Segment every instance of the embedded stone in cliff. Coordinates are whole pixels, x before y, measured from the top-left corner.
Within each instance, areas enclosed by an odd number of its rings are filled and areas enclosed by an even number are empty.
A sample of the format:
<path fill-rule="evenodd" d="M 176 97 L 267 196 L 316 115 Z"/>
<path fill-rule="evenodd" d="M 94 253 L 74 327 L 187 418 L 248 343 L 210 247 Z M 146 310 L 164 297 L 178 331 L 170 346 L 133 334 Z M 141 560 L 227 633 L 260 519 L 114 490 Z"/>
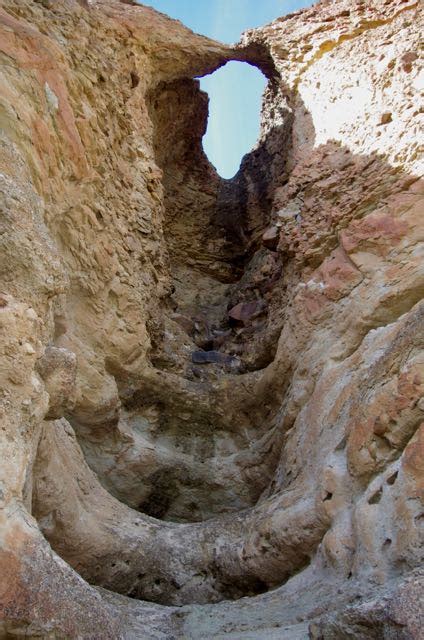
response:
<path fill-rule="evenodd" d="M 266 306 L 266 303 L 262 300 L 256 300 L 249 302 L 243 302 L 239 303 L 233 307 L 228 311 L 228 315 L 229 319 L 237 324 L 245 326 L 247 324 L 261 313 L 262 313 Z"/>
<path fill-rule="evenodd" d="M 262 237 L 262 242 L 265 247 L 273 251 L 277 248 L 279 240 L 279 228 L 276 226 L 270 226 L 264 233 Z"/>
<path fill-rule="evenodd" d="M 380 123 L 381 125 L 385 125 L 391 123 L 392 121 L 392 113 L 390 112 L 384 112 L 383 114 L 382 112 L 380 119 Z"/>

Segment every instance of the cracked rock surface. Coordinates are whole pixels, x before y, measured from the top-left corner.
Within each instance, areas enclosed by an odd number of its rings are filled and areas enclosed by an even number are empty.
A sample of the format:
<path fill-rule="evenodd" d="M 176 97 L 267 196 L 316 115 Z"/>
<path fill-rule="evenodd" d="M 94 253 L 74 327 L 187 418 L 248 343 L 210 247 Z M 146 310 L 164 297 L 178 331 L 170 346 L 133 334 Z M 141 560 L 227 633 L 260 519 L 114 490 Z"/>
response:
<path fill-rule="evenodd" d="M 413 0 L 325 1 L 247 33 L 232 47 L 201 37 L 156 11 L 125 0 L 0 0 L 0 638 L 242 639 L 335 640 L 346 638 L 420 640 L 424 626 L 424 183 L 419 134 L 423 127 L 422 6 Z M 221 179 L 201 149 L 208 116 L 208 98 L 195 80 L 234 59 L 258 66 L 268 80 L 263 100 L 260 138 L 232 180 Z"/>

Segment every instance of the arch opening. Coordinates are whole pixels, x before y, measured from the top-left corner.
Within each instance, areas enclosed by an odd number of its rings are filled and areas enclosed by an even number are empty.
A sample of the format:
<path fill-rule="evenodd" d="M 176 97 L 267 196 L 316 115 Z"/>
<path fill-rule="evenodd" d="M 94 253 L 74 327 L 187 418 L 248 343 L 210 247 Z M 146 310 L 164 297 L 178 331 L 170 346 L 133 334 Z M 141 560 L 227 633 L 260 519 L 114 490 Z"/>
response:
<path fill-rule="evenodd" d="M 203 138 L 203 148 L 208 158 L 222 178 L 231 179 L 238 172 L 242 158 L 254 147 L 258 139 L 260 130 L 260 117 L 263 93 L 268 80 L 258 68 L 243 61 L 231 61 L 213 73 L 200 79 L 201 89 L 209 94 L 209 113 L 207 130 Z"/>

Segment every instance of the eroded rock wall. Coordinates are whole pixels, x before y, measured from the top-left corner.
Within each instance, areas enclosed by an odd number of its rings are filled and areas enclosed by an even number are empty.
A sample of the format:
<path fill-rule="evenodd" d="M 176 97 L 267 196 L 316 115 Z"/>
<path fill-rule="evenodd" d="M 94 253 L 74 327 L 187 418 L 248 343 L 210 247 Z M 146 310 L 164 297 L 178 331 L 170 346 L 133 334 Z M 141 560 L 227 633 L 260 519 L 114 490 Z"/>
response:
<path fill-rule="evenodd" d="M 324 2 L 246 34 L 234 48 L 200 37 L 151 9 L 116 0 L 2 1 L 0 10 L 2 234 L 0 320 L 2 358 L 0 466 L 0 632 L 4 637 L 163 638 L 247 638 L 419 638 L 422 629 L 423 493 L 423 299 L 424 284 L 422 159 L 419 154 L 422 8 L 414 1 Z M 200 146 L 207 120 L 207 97 L 194 79 L 234 59 L 257 65 L 267 77 L 260 139 L 232 181 L 221 180 Z"/>

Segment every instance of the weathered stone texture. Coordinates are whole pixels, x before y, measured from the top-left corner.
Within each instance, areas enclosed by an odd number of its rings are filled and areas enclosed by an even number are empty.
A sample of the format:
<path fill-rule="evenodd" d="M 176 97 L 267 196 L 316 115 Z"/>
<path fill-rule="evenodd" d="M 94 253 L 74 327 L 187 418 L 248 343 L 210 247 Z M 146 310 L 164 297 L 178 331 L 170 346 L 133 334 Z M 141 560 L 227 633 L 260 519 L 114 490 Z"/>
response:
<path fill-rule="evenodd" d="M 422 130 L 422 6 L 413 0 L 325 1 L 247 33 L 234 48 L 204 38 L 151 9 L 120 0 L 0 0 L 0 414 L 0 638 L 283 638 L 287 640 L 357 638 L 420 639 L 423 627 L 424 481 L 424 197 L 419 135 Z M 231 181 L 223 181 L 203 153 L 202 142 L 209 104 L 196 79 L 231 60 L 244 60 L 260 68 L 269 80 L 264 96 L 260 139 Z"/>

